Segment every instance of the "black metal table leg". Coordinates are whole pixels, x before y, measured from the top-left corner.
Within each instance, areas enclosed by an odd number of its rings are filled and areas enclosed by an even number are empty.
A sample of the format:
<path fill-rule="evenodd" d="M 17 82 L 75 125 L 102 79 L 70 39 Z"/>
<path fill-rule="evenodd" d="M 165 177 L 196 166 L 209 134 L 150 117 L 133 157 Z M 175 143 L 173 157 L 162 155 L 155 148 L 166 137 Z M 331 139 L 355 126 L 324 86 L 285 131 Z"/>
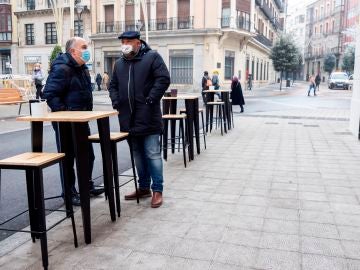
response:
<path fill-rule="evenodd" d="M 78 182 L 81 204 L 84 232 L 85 243 L 90 245 L 91 241 L 91 228 L 90 205 L 89 180 L 90 180 L 89 169 L 89 160 L 88 137 L 88 122 L 71 123 L 73 140 L 76 159 L 76 165 Z"/>
<path fill-rule="evenodd" d="M 118 216 L 119 217 L 120 217 L 121 209 L 120 201 L 119 186 L 119 181 L 118 164 L 117 151 L 116 142 L 111 142 L 111 148 L 113 168 L 113 175 L 115 190 L 115 196 L 116 208 Z"/>
<path fill-rule="evenodd" d="M 176 142 L 175 138 L 176 134 L 176 120 L 170 120 L 171 138 L 171 150 L 174 155 L 175 151 L 175 146 Z M 176 114 L 177 106 L 177 101 L 176 99 L 174 100 L 170 100 L 170 114 Z"/>
<path fill-rule="evenodd" d="M 116 220 L 115 207 L 114 197 L 113 180 L 113 171 L 112 164 L 111 149 L 110 130 L 109 117 L 105 117 L 107 118 L 102 118 L 97 120 L 99 134 L 101 150 L 102 154 L 103 165 L 104 179 L 104 185 L 106 190 L 107 188 L 107 193 L 111 220 L 114 221 Z"/>

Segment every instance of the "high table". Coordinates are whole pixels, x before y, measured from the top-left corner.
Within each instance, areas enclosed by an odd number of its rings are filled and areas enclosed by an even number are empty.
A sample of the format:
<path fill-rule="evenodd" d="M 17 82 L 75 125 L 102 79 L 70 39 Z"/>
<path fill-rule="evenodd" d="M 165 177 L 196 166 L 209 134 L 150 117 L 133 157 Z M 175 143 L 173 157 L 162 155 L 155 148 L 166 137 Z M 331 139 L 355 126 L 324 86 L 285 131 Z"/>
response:
<path fill-rule="evenodd" d="M 207 101 L 214 101 L 214 94 L 217 93 L 221 93 L 221 98 L 224 103 L 225 107 L 225 112 L 227 123 L 227 129 L 230 130 L 232 126 L 231 110 L 230 105 L 230 94 L 231 90 L 221 89 L 217 89 L 219 90 L 204 90 L 203 93 L 207 93 L 210 94 L 208 98 L 207 96 Z M 208 123 L 209 115 L 209 113 L 212 117 L 212 111 L 211 109 L 211 114 L 207 108 L 206 117 L 206 123 Z M 210 121 L 210 125 L 212 126 L 212 121 Z M 207 127 L 209 125 L 206 125 L 206 129 Z M 226 133 L 226 128 L 225 131 Z"/>
<path fill-rule="evenodd" d="M 177 108 L 177 100 L 185 100 L 185 106 L 187 118 L 187 125 L 189 133 L 189 157 L 192 161 L 194 158 L 194 142 L 193 135 L 195 131 L 195 137 L 196 143 L 197 153 L 200 154 L 200 147 L 199 124 L 199 105 L 198 96 L 192 95 L 179 95 L 175 97 L 162 97 L 163 103 L 163 115 L 168 113 L 172 114 L 176 114 Z M 171 121 L 171 139 L 174 140 L 172 144 L 172 151 L 174 154 L 175 136 L 175 122 Z M 164 149 L 163 154 L 165 161 L 167 158 L 167 151 L 168 150 Z M 167 138 L 164 138 L 164 142 L 167 141 Z"/>
<path fill-rule="evenodd" d="M 52 112 L 43 117 L 27 116 L 17 118 L 17 121 L 27 121 L 31 122 L 31 140 L 33 152 L 42 152 L 43 148 L 43 122 L 59 122 L 60 146 L 60 152 L 65 153 L 65 160 L 67 157 L 66 153 L 69 151 L 70 142 L 66 139 L 66 134 L 72 133 L 73 144 L 75 149 L 77 175 L 81 204 L 82 217 L 84 232 L 85 244 L 91 243 L 91 229 L 90 206 L 89 179 L 90 180 L 89 170 L 88 129 L 88 122 L 92 120 L 97 120 L 98 129 L 100 140 L 103 163 L 104 179 L 104 185 L 108 198 L 110 213 L 112 222 L 116 220 L 114 200 L 113 181 L 112 182 L 113 175 L 111 157 L 110 128 L 109 117 L 119 113 L 116 111 L 61 111 L 57 112 Z M 67 169 L 63 170 L 64 176 L 64 181 L 68 181 Z"/>

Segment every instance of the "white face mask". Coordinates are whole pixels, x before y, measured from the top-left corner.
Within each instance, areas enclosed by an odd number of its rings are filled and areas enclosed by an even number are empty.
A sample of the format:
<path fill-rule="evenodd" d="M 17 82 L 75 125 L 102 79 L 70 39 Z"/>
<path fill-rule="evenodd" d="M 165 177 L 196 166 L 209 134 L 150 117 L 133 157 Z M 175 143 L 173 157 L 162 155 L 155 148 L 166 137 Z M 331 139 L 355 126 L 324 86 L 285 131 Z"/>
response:
<path fill-rule="evenodd" d="M 121 46 L 121 50 L 123 54 L 127 55 L 131 53 L 132 51 L 133 53 L 133 46 L 129 44 L 124 44 Z"/>

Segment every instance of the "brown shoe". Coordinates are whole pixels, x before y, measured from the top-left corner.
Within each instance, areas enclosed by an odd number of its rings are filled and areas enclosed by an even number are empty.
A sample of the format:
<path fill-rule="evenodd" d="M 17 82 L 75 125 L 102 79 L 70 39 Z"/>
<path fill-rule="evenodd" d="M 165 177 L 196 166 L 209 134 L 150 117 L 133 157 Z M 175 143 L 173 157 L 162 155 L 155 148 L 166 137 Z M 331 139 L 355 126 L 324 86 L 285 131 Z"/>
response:
<path fill-rule="evenodd" d="M 153 194 L 151 202 L 151 207 L 153 208 L 157 208 L 161 206 L 163 201 L 162 197 L 162 193 L 160 192 L 153 192 Z"/>
<path fill-rule="evenodd" d="M 150 197 L 152 196 L 151 191 L 150 189 L 144 190 L 138 189 L 138 194 L 139 198 L 143 198 Z M 125 200 L 133 200 L 137 199 L 136 192 L 135 190 L 134 192 L 133 192 L 124 196 Z"/>

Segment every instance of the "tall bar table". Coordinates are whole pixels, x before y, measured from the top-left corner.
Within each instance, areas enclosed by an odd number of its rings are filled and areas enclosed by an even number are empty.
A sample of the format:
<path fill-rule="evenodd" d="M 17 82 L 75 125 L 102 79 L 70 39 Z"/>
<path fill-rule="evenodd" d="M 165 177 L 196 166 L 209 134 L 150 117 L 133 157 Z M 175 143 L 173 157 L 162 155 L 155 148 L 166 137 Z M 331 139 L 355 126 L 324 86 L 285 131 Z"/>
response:
<path fill-rule="evenodd" d="M 103 160 L 104 180 L 104 186 L 107 192 L 110 214 L 112 222 L 116 220 L 114 199 L 113 180 L 113 172 L 111 158 L 110 126 L 108 117 L 119 114 L 117 111 L 61 111 L 57 112 L 52 112 L 43 117 L 30 116 L 18 117 L 16 121 L 26 121 L 31 122 L 31 140 L 33 152 L 42 152 L 43 148 L 43 122 L 59 122 L 60 144 L 61 152 L 65 153 L 65 159 L 69 150 L 70 142 L 66 140 L 66 134 L 71 133 L 73 142 L 75 149 L 77 175 L 81 204 L 82 218 L 83 222 L 85 243 L 90 245 L 91 241 L 91 218 L 90 216 L 89 169 L 88 132 L 88 121 L 97 120 L 98 132 L 99 132 L 102 156 Z M 66 173 L 63 180 L 68 181 L 68 177 Z"/>

